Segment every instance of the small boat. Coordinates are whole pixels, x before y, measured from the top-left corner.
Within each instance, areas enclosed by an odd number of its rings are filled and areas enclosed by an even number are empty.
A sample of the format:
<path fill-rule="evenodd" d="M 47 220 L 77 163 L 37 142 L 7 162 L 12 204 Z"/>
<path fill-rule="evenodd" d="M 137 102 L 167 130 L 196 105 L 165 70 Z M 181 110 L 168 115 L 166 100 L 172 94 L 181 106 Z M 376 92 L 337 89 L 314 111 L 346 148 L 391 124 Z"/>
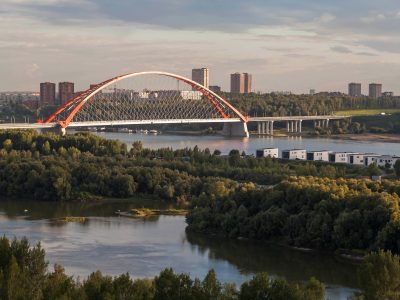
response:
<path fill-rule="evenodd" d="M 149 130 L 149 133 L 152 134 L 158 134 L 158 131 L 156 130 Z"/>

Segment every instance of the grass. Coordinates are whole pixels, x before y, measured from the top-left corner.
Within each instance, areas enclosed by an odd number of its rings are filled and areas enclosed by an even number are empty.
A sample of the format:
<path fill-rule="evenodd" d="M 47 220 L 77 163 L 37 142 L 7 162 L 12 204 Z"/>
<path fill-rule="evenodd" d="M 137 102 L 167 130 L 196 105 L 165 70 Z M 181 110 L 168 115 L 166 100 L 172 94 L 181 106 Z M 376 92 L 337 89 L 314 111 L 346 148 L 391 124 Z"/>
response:
<path fill-rule="evenodd" d="M 335 115 L 346 116 L 368 116 L 381 115 L 381 113 L 390 114 L 396 113 L 400 113 L 400 108 L 398 109 L 387 109 L 381 108 L 383 109 L 369 109 L 353 110 L 349 110 L 339 111 L 335 112 Z"/>
<path fill-rule="evenodd" d="M 81 223 L 85 223 L 89 220 L 85 217 L 66 217 L 62 218 L 56 220 L 58 221 L 61 222 L 72 223 L 70 222 Z"/>
<path fill-rule="evenodd" d="M 186 215 L 187 211 L 188 210 L 180 209 L 153 209 L 144 208 L 140 209 L 131 209 L 129 212 L 131 216 L 136 217 L 147 217 L 161 215 Z"/>

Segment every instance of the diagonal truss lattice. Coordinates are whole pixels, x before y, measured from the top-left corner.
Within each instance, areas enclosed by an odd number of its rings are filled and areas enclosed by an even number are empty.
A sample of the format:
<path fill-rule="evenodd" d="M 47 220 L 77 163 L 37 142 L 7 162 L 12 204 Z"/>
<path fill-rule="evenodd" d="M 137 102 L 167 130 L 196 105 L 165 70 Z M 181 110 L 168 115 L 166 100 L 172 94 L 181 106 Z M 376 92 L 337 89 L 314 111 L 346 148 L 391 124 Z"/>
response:
<path fill-rule="evenodd" d="M 191 80 L 181 76 L 164 72 L 153 71 L 149 72 L 132 73 L 112 78 L 94 86 L 80 94 L 58 110 L 43 123 L 57 122 L 65 129 L 70 123 L 127 121 L 184 120 L 218 120 L 237 119 L 243 122 L 247 122 L 246 118 L 237 110 L 225 100 L 205 87 Z"/>

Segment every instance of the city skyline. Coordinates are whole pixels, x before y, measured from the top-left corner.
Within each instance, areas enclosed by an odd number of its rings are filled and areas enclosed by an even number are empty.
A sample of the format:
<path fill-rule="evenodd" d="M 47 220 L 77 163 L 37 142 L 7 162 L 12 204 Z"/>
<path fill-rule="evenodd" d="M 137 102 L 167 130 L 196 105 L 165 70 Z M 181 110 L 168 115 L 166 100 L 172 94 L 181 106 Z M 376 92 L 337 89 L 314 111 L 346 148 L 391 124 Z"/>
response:
<path fill-rule="evenodd" d="M 105 0 L 3 0 L 0 9 L 0 19 L 4 25 L 0 29 L 0 43 L 1 91 L 18 90 L 37 90 L 38 83 L 48 81 L 75 81 L 79 91 L 90 84 L 121 73 L 157 69 L 189 77 L 192 67 L 204 65 L 211 68 L 210 84 L 222 86 L 222 90 L 229 90 L 229 74 L 241 70 L 246 70 L 254 75 L 253 90 L 265 92 L 280 90 L 289 90 L 295 93 L 307 93 L 313 87 L 318 91 L 338 91 L 347 93 L 347 82 L 362 82 L 364 87 L 369 82 L 382 82 L 385 90 L 400 94 L 400 42 L 397 31 L 400 25 L 400 9 L 396 1 L 383 0 L 378 3 L 369 3 L 359 0 L 331 2 L 327 1 L 248 1 L 244 3 L 225 1 L 194 1 L 190 2 L 153 0 L 145 3 L 123 0 L 111 5 Z"/>

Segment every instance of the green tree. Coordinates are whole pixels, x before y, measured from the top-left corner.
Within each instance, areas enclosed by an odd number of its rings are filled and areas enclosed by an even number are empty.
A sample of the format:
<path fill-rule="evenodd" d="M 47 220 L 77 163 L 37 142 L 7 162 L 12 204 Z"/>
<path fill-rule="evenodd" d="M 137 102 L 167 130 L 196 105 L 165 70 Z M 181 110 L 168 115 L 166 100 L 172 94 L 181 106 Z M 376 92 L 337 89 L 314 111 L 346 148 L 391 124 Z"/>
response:
<path fill-rule="evenodd" d="M 382 250 L 378 252 L 374 252 L 366 256 L 363 263 L 358 272 L 362 293 L 365 297 L 366 300 L 391 299 L 400 299 L 400 259 L 398 255 L 393 255 L 391 252 Z"/>
<path fill-rule="evenodd" d="M 11 151 L 13 147 L 13 144 L 11 139 L 8 139 L 4 140 L 3 144 L 3 148 L 7 150 L 7 151 Z"/>

